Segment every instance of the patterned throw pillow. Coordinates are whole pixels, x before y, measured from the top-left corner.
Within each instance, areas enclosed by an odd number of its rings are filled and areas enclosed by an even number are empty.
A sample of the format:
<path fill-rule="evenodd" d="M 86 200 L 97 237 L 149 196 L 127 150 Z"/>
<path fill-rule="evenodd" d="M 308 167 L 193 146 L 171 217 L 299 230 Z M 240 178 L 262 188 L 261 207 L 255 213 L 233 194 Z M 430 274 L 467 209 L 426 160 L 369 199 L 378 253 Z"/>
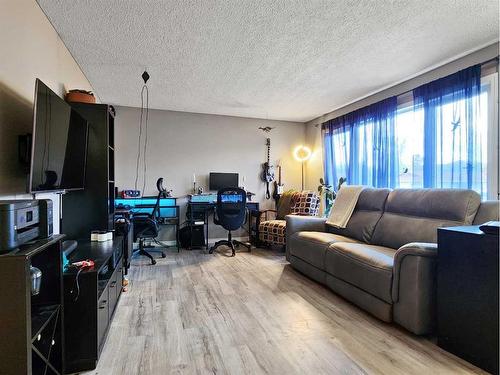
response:
<path fill-rule="evenodd" d="M 318 196 L 315 192 L 309 191 L 303 191 L 297 198 L 292 206 L 291 210 L 291 214 L 299 215 L 304 216 L 317 216 L 319 210 L 319 206 L 320 200 Z"/>

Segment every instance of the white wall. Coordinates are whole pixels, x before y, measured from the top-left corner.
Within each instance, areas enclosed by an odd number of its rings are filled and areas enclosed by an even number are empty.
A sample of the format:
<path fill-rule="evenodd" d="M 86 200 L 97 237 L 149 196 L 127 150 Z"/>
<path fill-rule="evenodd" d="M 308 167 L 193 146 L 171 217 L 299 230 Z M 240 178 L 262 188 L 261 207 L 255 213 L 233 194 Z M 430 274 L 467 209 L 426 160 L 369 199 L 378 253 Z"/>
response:
<path fill-rule="evenodd" d="M 282 179 L 288 189 L 300 189 L 301 183 L 300 164 L 293 157 L 293 148 L 305 141 L 304 124 L 298 123 L 202 114 L 157 110 L 150 110 L 149 116 L 147 164 L 146 195 L 156 195 L 156 179 L 164 176 L 166 188 L 173 189 L 174 196 L 183 198 L 178 201 L 182 204 L 181 219 L 185 217 L 185 195 L 191 193 L 193 173 L 197 175 L 197 186 L 202 186 L 207 190 L 209 172 L 235 172 L 240 174 L 240 186 L 244 175 L 246 189 L 256 194 L 254 200 L 261 202 L 263 208 L 274 208 L 273 200 L 264 200 L 265 184 L 260 180 L 261 166 L 266 157 L 266 137 L 271 137 L 271 162 L 275 163 L 279 160 L 282 166 Z M 116 107 L 117 113 L 115 124 L 115 173 L 116 185 L 120 190 L 134 188 L 139 129 L 140 108 Z M 142 164 L 139 169 L 139 180 L 138 189 L 143 190 Z M 265 133 L 257 128 L 268 126 L 275 128 L 269 133 Z"/>
<path fill-rule="evenodd" d="M 31 196 L 26 194 L 26 177 L 21 170 L 17 160 L 17 135 L 32 132 L 32 112 L 35 78 L 39 78 L 62 97 L 68 89 L 77 88 L 92 90 L 90 84 L 40 8 L 34 0 L 0 0 L 0 148 L 1 152 L 0 165 L 0 199 L 20 198 L 30 200 Z M 56 214 L 54 230 L 59 231 L 59 222 Z M 58 213 L 58 202 L 55 198 L 55 212 Z"/>

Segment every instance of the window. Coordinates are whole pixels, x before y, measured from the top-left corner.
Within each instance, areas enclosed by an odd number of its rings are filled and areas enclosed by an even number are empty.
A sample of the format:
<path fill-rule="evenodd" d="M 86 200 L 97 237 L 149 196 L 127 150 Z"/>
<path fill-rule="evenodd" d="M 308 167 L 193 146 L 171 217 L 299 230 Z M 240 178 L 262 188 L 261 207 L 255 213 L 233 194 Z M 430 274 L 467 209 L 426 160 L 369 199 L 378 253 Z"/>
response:
<path fill-rule="evenodd" d="M 474 138 L 480 150 L 473 170 L 478 171 L 473 180 L 472 189 L 480 193 L 483 199 L 496 199 L 498 192 L 495 156 L 495 141 L 496 137 L 495 124 L 493 113 L 489 108 L 494 107 L 496 90 L 492 88 L 496 81 L 496 74 L 482 78 L 481 91 L 478 100 L 478 106 L 472 115 L 474 119 Z M 462 144 L 467 137 L 465 126 L 460 126 L 466 117 L 464 99 L 455 102 L 451 101 L 440 107 L 442 125 L 438 137 L 438 145 L 439 183 L 433 187 L 448 188 L 467 188 L 464 176 L 467 172 L 467 148 Z M 421 106 L 415 108 L 413 103 L 398 107 L 395 124 L 396 132 L 396 141 L 398 145 L 399 167 L 399 180 L 398 187 L 405 188 L 423 188 L 424 162 L 424 110 Z"/>
<path fill-rule="evenodd" d="M 421 188 L 425 187 L 446 188 L 470 188 L 480 193 L 483 199 L 497 199 L 499 194 L 498 173 L 498 141 L 497 72 L 481 78 L 480 89 L 475 91 L 466 90 L 437 86 L 438 94 L 431 87 L 429 99 L 407 101 L 403 104 L 394 105 L 394 121 L 385 120 L 383 127 L 377 126 L 380 122 L 378 114 L 361 118 L 354 112 L 323 127 L 325 150 L 325 177 L 328 183 L 335 186 L 339 177 L 346 177 L 349 184 L 361 184 L 382 187 Z M 381 168 L 380 161 L 380 154 L 374 150 L 382 148 L 388 159 Z M 395 178 L 377 179 L 378 173 L 395 174 Z M 382 138 L 378 137 L 378 133 L 384 134 Z M 388 117 L 392 111 L 387 111 Z"/>

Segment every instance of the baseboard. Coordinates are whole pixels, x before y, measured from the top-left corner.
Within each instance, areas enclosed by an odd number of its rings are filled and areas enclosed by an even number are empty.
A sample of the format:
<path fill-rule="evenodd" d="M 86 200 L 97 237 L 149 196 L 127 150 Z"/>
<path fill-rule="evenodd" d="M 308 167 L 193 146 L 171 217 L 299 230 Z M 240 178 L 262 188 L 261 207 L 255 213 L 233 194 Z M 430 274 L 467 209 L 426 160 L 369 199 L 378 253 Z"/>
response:
<path fill-rule="evenodd" d="M 174 240 L 158 240 L 162 243 L 168 246 L 176 247 L 176 241 Z M 233 237 L 233 241 L 234 240 L 242 242 L 249 242 L 249 237 L 247 236 L 241 236 L 237 237 Z M 209 240 L 209 244 L 212 244 L 218 241 L 225 240 L 227 240 L 227 237 L 222 237 L 220 238 L 210 238 Z M 139 248 L 138 242 L 134 242 L 136 243 L 133 243 L 133 249 L 135 250 Z M 159 245 L 154 243 L 151 243 L 152 246 L 159 247 Z"/>
<path fill-rule="evenodd" d="M 232 239 L 237 241 L 244 242 L 249 242 L 249 237 L 247 236 L 242 236 L 238 237 L 232 237 Z M 209 240 L 209 244 L 212 243 L 214 243 L 223 240 L 227 240 L 227 237 L 222 237 L 220 238 L 210 238 Z"/>
<path fill-rule="evenodd" d="M 176 245 L 177 245 L 175 240 L 157 240 L 160 242 L 168 246 L 172 247 L 176 247 Z M 133 245 L 133 250 L 135 250 L 139 249 L 139 244 L 138 242 L 134 242 Z M 153 242 L 152 241 L 151 246 L 155 247 L 159 247 L 161 246 L 157 244 Z"/>

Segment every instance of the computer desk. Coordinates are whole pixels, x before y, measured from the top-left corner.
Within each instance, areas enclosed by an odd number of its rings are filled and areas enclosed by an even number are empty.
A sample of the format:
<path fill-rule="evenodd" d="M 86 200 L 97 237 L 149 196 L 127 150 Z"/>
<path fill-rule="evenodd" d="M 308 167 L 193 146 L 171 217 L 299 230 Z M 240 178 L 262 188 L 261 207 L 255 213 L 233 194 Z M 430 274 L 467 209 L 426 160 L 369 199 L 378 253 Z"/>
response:
<path fill-rule="evenodd" d="M 186 222 L 190 227 L 191 232 L 193 227 L 199 225 L 204 225 L 204 244 L 193 244 L 192 237 L 191 238 L 191 248 L 201 248 L 205 247 L 208 251 L 209 245 L 209 233 L 208 220 L 210 216 L 215 210 L 216 202 L 196 202 L 188 201 L 186 216 Z M 256 245 L 258 241 L 259 213 L 259 202 L 246 201 L 246 205 L 248 212 L 248 216 L 247 221 L 249 237 L 252 244 Z"/>

